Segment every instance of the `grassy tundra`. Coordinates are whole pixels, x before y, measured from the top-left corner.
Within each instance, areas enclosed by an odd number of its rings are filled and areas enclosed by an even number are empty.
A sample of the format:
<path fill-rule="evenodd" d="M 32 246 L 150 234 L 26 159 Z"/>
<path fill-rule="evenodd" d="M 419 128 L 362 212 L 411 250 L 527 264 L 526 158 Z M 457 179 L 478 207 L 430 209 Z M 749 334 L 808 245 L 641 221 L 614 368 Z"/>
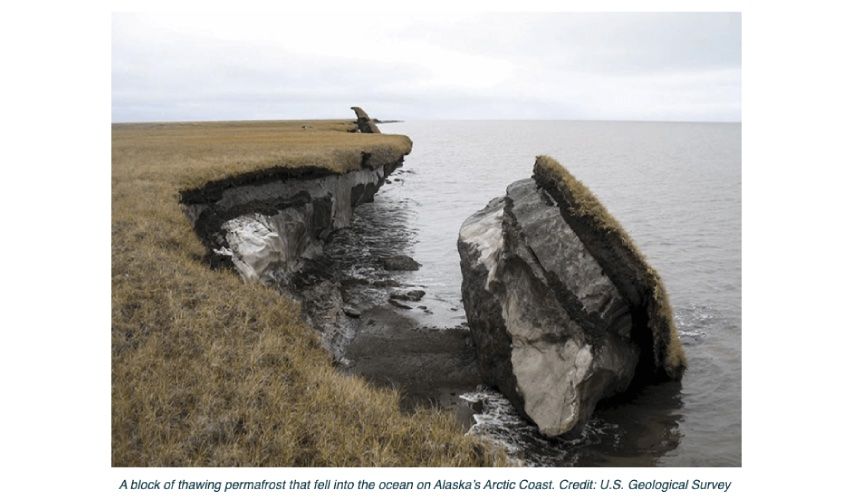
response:
<path fill-rule="evenodd" d="M 291 168 L 309 166 L 332 172 L 343 172 L 360 167 L 361 152 L 370 152 L 374 158 L 393 158 L 410 151 L 410 140 L 401 136 L 350 133 L 352 121 L 314 121 L 306 122 L 256 122 L 112 125 L 112 461 L 114 466 L 446 466 L 489 465 L 496 459 L 478 441 L 464 436 L 449 415 L 428 409 L 402 415 L 396 392 L 373 387 L 358 379 L 335 371 L 317 336 L 301 319 L 298 305 L 260 284 L 245 284 L 231 271 L 213 271 L 201 261 L 206 252 L 178 206 L 179 191 L 211 181 L 275 166 Z"/>

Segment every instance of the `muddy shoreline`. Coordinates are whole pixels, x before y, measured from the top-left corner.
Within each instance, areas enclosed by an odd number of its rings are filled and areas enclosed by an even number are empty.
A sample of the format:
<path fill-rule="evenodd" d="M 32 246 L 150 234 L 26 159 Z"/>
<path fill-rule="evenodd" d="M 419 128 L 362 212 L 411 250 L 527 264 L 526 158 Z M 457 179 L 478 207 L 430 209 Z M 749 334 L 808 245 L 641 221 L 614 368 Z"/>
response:
<path fill-rule="evenodd" d="M 453 412 L 465 430 L 473 424 L 474 405 L 460 396 L 478 389 L 483 382 L 479 372 L 475 349 L 470 333 L 464 324 L 443 328 L 422 325 L 418 319 L 433 314 L 419 299 L 428 294 L 428 288 L 411 280 L 412 269 L 388 265 L 388 261 L 406 261 L 405 248 L 411 238 L 410 228 L 398 227 L 394 230 L 375 226 L 380 224 L 365 206 L 363 210 L 355 210 L 351 225 L 334 231 L 325 244 L 323 253 L 315 258 L 305 260 L 299 271 L 288 280 L 275 283 L 277 290 L 300 301 L 305 318 L 322 336 L 338 368 L 344 372 L 362 377 L 374 384 L 399 390 L 402 408 L 409 411 L 421 406 L 442 408 Z M 394 177 L 406 173 L 400 170 Z"/>
<path fill-rule="evenodd" d="M 180 192 L 181 207 L 208 251 L 206 259 L 213 267 L 231 267 L 247 281 L 259 281 L 300 302 L 303 319 L 319 333 L 336 366 L 346 373 L 361 376 L 375 384 L 398 388 L 404 409 L 424 405 L 455 409 L 465 406 L 459 395 L 474 389 L 482 382 L 470 333 L 462 324 L 446 328 L 423 327 L 415 316 L 434 314 L 420 301 L 428 290 L 409 282 L 410 274 L 421 266 L 404 252 L 413 230 L 404 223 L 384 228 L 385 221 L 404 220 L 404 212 L 357 217 L 356 209 L 372 202 L 381 187 L 407 173 L 401 168 L 409 148 L 398 156 L 361 153 L 359 168 L 338 173 L 322 167 L 273 167 L 209 182 L 199 188 Z M 363 110 L 354 106 L 359 133 L 380 134 L 380 130 Z M 464 423 L 471 426 L 465 411 Z"/>

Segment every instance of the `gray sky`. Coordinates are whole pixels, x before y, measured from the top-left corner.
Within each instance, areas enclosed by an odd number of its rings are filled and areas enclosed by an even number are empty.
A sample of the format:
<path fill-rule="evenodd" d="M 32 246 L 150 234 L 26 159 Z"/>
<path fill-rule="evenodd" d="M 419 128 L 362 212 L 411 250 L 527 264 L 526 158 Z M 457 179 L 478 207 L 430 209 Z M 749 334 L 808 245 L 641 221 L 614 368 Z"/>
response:
<path fill-rule="evenodd" d="M 739 14 L 701 13 L 633 14 L 559 14 L 389 15 L 172 15 L 117 14 L 113 16 L 112 63 L 112 121 L 322 118 L 350 117 L 352 104 L 362 106 L 373 116 L 385 119 L 551 119 L 739 121 L 741 113 L 741 19 Z"/>

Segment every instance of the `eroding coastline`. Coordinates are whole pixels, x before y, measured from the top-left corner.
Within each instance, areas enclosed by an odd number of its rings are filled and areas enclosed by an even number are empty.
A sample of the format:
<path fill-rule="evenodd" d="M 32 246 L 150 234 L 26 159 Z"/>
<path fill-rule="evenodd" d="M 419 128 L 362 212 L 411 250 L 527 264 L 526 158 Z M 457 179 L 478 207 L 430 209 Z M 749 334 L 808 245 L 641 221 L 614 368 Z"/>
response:
<path fill-rule="evenodd" d="M 211 269 L 209 263 L 218 257 L 226 267 L 228 256 L 215 254 L 189 223 L 178 201 L 188 204 L 214 204 L 230 188 L 278 180 L 348 174 L 369 165 L 391 165 L 410 150 L 410 140 L 400 135 L 350 133 L 356 128 L 352 120 L 286 121 L 120 124 L 112 128 L 112 466 L 277 466 L 485 466 L 502 460 L 459 432 L 454 421 L 444 413 L 424 409 L 412 415 L 399 409 L 398 392 L 386 390 L 336 370 L 315 329 L 308 326 L 298 302 L 259 283 L 246 283 L 236 271 Z M 264 203 L 263 215 L 272 216 L 282 207 Z M 306 204 L 300 198 L 283 209 Z"/>
<path fill-rule="evenodd" d="M 330 172 L 321 168 L 273 169 L 214 182 L 181 194 L 182 209 L 208 250 L 207 260 L 215 267 L 232 267 L 245 281 L 259 281 L 300 302 L 305 320 L 320 333 L 323 344 L 340 368 L 378 384 L 401 389 L 403 406 L 434 405 L 452 409 L 464 405 L 460 395 L 481 385 L 473 344 L 466 328 L 429 328 L 418 325 L 405 310 L 429 314 L 427 307 L 417 303 L 427 291 L 405 280 L 405 276 L 420 265 L 398 250 L 394 252 L 389 239 L 370 247 L 378 252 L 362 254 L 363 242 L 350 239 L 354 208 L 372 201 L 380 188 L 400 166 L 409 150 L 398 156 L 377 158 L 364 152 L 359 169 L 343 173 Z M 359 133 L 381 133 L 363 110 L 355 107 Z M 359 228 L 360 235 L 378 228 Z"/>
<path fill-rule="evenodd" d="M 382 239 L 375 220 L 357 221 L 355 208 L 372 201 L 382 185 L 402 165 L 405 153 L 378 159 L 364 152 L 358 169 L 335 173 L 321 168 L 273 169 L 218 181 L 181 193 L 182 208 L 208 250 L 207 258 L 212 265 L 232 267 L 244 280 L 261 282 L 300 302 L 305 321 L 317 330 L 339 369 L 362 377 L 375 384 L 400 389 L 402 407 L 434 406 L 452 410 L 471 433 L 497 440 L 513 457 L 539 464 L 565 463 L 564 449 L 581 450 L 598 432 L 613 432 L 591 416 L 598 404 L 639 382 L 679 378 L 684 365 L 661 285 L 651 268 L 641 268 L 640 256 L 630 246 L 613 246 L 585 214 L 566 211 L 565 207 L 588 205 L 554 180 L 554 171 L 538 159 L 534 178 L 509 185 L 506 196 L 493 202 L 463 226 L 459 247 L 464 275 L 464 301 L 472 329 L 424 327 L 414 316 L 433 314 L 418 301 L 429 291 L 409 278 L 419 266 L 389 237 Z M 380 134 L 373 122 L 360 108 L 353 108 L 358 115 L 357 132 Z M 499 389 L 508 399 L 484 385 Z"/>
<path fill-rule="evenodd" d="M 208 249 L 208 259 L 214 267 L 231 266 L 247 281 L 258 281 L 304 298 L 308 316 L 322 334 L 324 345 L 337 357 L 352 335 L 338 287 L 325 281 L 321 275 L 322 269 L 310 264 L 321 258 L 324 245 L 334 231 L 350 225 L 354 206 L 371 201 L 388 175 L 403 163 L 403 157 L 392 158 L 389 162 L 374 164 L 370 156 L 364 153 L 360 169 L 338 175 L 318 169 L 299 172 L 294 175 L 287 170 L 275 171 L 264 177 L 244 182 L 233 178 L 227 185 L 215 184 L 182 193 L 181 203 L 196 232 Z"/>

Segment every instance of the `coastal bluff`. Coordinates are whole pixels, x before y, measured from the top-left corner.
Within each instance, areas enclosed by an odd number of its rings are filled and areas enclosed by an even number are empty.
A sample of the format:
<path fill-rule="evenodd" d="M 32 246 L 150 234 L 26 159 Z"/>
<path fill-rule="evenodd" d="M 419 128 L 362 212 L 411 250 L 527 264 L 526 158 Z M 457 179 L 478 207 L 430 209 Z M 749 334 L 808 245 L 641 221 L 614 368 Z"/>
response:
<path fill-rule="evenodd" d="M 390 174 L 403 163 L 404 158 L 411 150 L 412 142 L 405 136 L 383 136 L 387 140 L 373 148 L 364 148 L 354 162 L 342 165 L 333 155 L 310 165 L 274 165 L 211 181 L 180 193 L 181 207 L 209 252 L 207 257 L 214 266 L 232 266 L 246 281 L 260 281 L 268 283 L 284 278 L 299 268 L 303 260 L 321 254 L 323 245 L 333 230 L 350 226 L 354 208 L 363 203 L 371 202 L 375 194 Z M 380 134 L 376 127 L 368 129 L 373 122 L 360 107 L 351 107 L 356 112 L 359 131 L 367 128 L 372 134 Z"/>
<path fill-rule="evenodd" d="M 375 147 L 363 148 L 355 160 L 340 164 L 333 154 L 311 165 L 287 166 L 275 165 L 214 180 L 180 193 L 181 208 L 207 250 L 206 260 L 214 267 L 232 268 L 247 282 L 258 282 L 299 295 L 312 324 L 320 331 L 324 346 L 337 357 L 355 334 L 340 289 L 320 279 L 313 287 L 296 287 L 292 282 L 305 273 L 312 274 L 310 266 L 322 258 L 325 245 L 333 232 L 351 224 L 355 206 L 370 202 L 391 173 L 401 165 L 413 146 L 406 136 L 382 135 L 375 127 L 368 136 L 351 129 L 348 135 L 378 141 Z M 359 128 L 372 122 L 361 108 L 354 107 Z M 314 134 L 310 129 L 302 129 L 305 136 Z"/>
<path fill-rule="evenodd" d="M 504 394 L 519 411 L 537 425 L 542 434 L 553 437 L 576 430 L 586 423 L 599 401 L 647 383 L 680 379 L 687 365 L 662 281 L 618 223 L 593 194 L 551 157 L 537 157 L 532 177 L 509 184 L 505 193 L 468 218 L 461 227 L 458 242 L 463 279 L 462 296 L 483 379 Z"/>
<path fill-rule="evenodd" d="M 296 297 L 243 278 L 228 256 L 214 253 L 216 238 L 228 236 L 214 224 L 257 213 L 274 220 L 279 208 L 294 216 L 317 209 L 306 228 L 309 238 L 322 237 L 328 225 L 347 221 L 348 203 L 368 198 L 357 186 L 331 177 L 384 176 L 412 148 L 410 138 L 401 135 L 356 133 L 354 114 L 348 119 L 154 123 L 116 123 L 112 125 L 112 191 L 111 466 L 116 467 L 208 467 L 485 466 L 501 462 L 477 440 L 463 434 L 446 414 L 426 409 L 410 415 L 399 407 L 399 394 L 340 371 Z M 266 189 L 279 184 L 312 180 L 317 184 L 302 196 L 294 192 L 291 205 Z M 347 197 L 323 201 L 319 186 L 351 187 Z M 211 269 L 210 258 L 220 259 L 227 269 Z M 195 215 L 212 224 L 197 228 Z M 255 267 L 261 280 L 271 268 Z M 286 244 L 300 245 L 299 241 L 286 239 Z M 308 240 L 302 248 L 315 248 Z"/>

